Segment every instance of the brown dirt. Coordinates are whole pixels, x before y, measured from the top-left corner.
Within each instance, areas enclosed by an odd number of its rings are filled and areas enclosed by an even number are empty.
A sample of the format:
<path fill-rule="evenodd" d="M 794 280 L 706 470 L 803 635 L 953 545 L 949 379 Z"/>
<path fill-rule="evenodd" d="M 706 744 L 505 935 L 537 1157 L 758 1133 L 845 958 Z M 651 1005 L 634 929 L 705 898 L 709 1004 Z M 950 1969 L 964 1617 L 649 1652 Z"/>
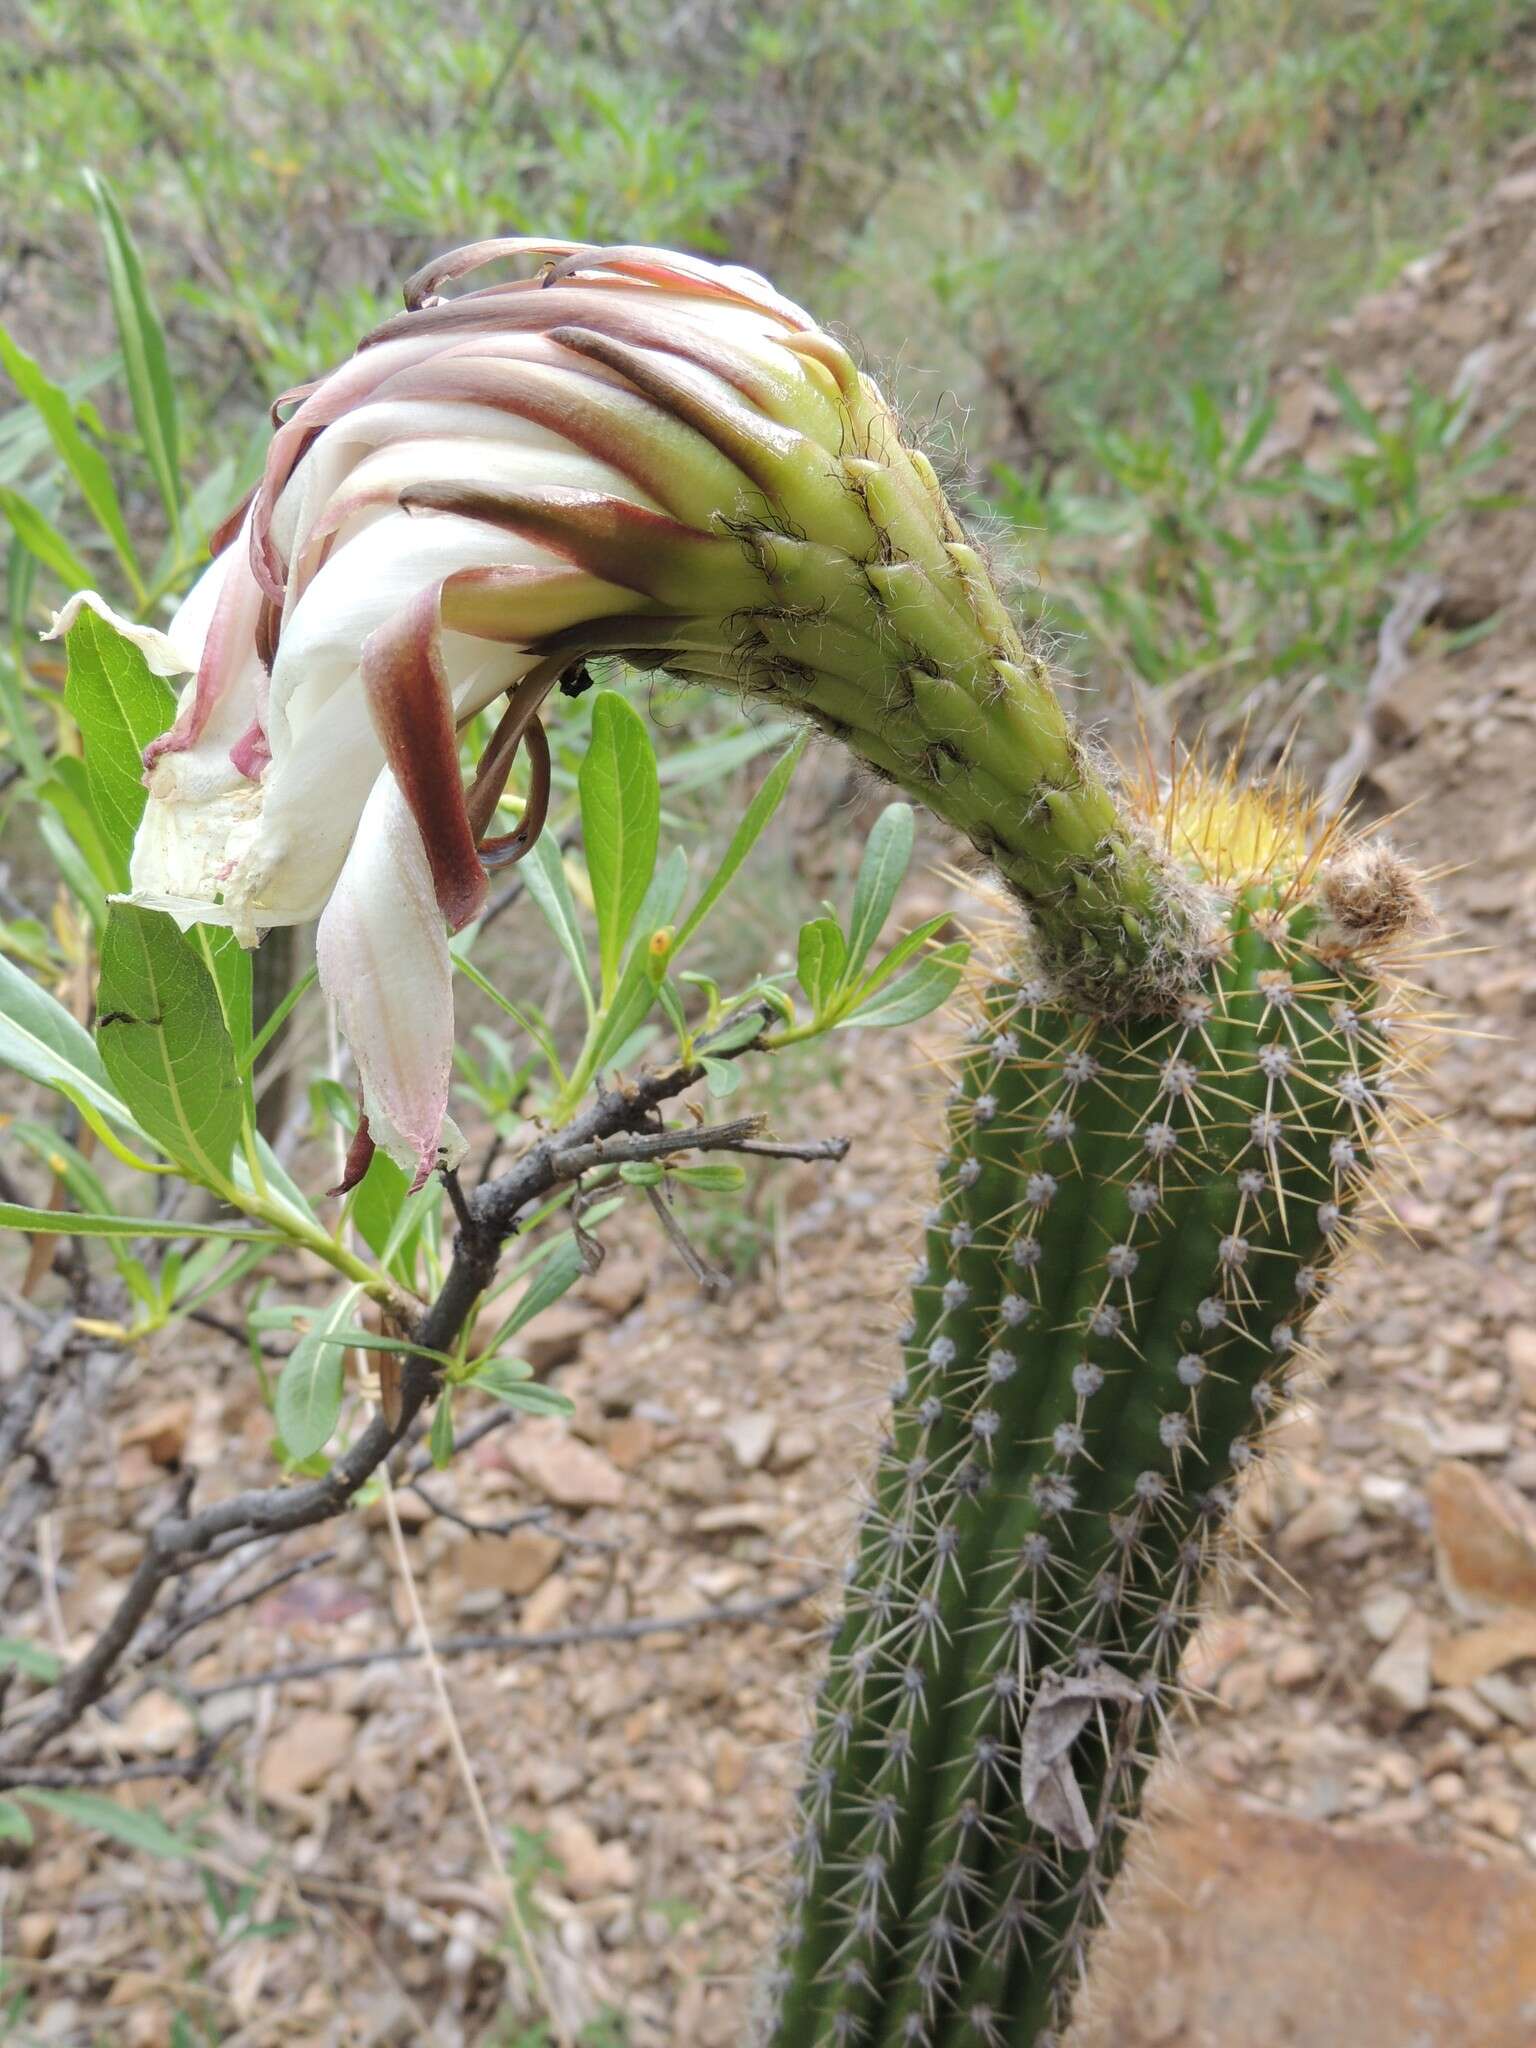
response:
<path fill-rule="evenodd" d="M 1152 1830 L 1153 1872 L 1236 1856 L 1231 1884 L 1252 1885 L 1240 1928 L 1200 1947 L 1198 1887 L 1171 1882 L 1191 1910 L 1165 1925 L 1156 1906 L 1128 1910 L 1142 2004 L 1109 1986 L 1096 2040 L 1200 2048 L 1404 2048 L 1441 2039 L 1339 1994 L 1233 2005 L 1232 1986 L 1286 1967 L 1297 1982 L 1329 1961 L 1293 1910 L 1299 1891 L 1326 1889 L 1343 1931 L 1327 1950 L 1345 1977 L 1390 1913 L 1429 1977 L 1495 1990 L 1468 1920 L 1439 1910 L 1446 1888 L 1532 1905 L 1536 1886 L 1536 1675 L 1531 1634 L 1521 1602 L 1519 1503 L 1536 1499 L 1536 1050 L 1536 508 L 1524 505 L 1471 519 L 1447 543 L 1448 623 L 1425 629 L 1380 721 L 1388 745 L 1370 789 L 1405 847 L 1453 868 L 1436 892 L 1454 936 L 1425 974 L 1458 1023 L 1426 1087 L 1440 1121 L 1391 1204 L 1397 1222 L 1349 1267 L 1319 1338 L 1323 1364 L 1242 1514 L 1255 1545 L 1190 1655 L 1196 1695 L 1177 1770 L 1215 1790 L 1205 1818 Z M 936 1119 L 913 1103 L 908 1051 L 874 1042 L 779 1117 L 783 1131 L 848 1130 L 860 1139 L 846 1164 L 784 1175 L 760 1272 L 723 1305 L 706 1304 L 653 1245 L 579 1328 L 555 1377 L 579 1402 L 575 1438 L 596 1457 L 562 1482 L 558 1442 L 536 1464 L 495 1437 L 435 1489 L 465 1514 L 505 1516 L 585 1486 L 612 1504 L 553 1507 L 537 1541 L 489 1542 L 430 1515 L 409 1538 L 434 1631 L 550 1628 L 763 1599 L 833 1561 L 889 1353 L 883 1273 L 901 1269 Z M 33 1994 L 27 2024 L 45 2039 L 169 2043 L 177 2012 L 228 2044 L 524 2043 L 502 1910 L 458 1785 L 426 1672 L 406 1663 L 221 1697 L 208 1711 L 231 1731 L 217 1782 L 130 1796 L 202 1834 L 223 1871 L 252 1873 L 250 1898 L 222 1928 L 197 1875 L 50 1824 L 28 1863 L 6 1873 L 6 1948 Z M 812 1658 L 805 1608 L 758 1623 L 525 1658 L 455 1658 L 448 1675 L 496 1828 L 543 1836 L 549 1859 L 525 1885 L 552 1994 L 574 2024 L 608 2003 L 624 2012 L 626 2048 L 733 2044 L 773 1917 L 773 1879 Z M 1434 387 L 1473 377 L 1488 422 L 1512 412 L 1536 373 L 1536 145 L 1519 154 L 1481 219 L 1336 332 L 1282 387 L 1284 419 L 1319 460 L 1342 431 L 1317 372 L 1324 354 L 1389 406 L 1414 375 Z M 229 1488 L 266 1477 L 268 1426 L 240 1351 L 219 1358 L 146 1357 L 118 1390 L 88 1474 L 52 1530 L 59 1625 L 72 1641 L 98 1624 L 181 1455 Z M 374 1512 L 312 1538 L 336 1556 L 220 1633 L 190 1639 L 175 1680 L 196 1687 L 300 1657 L 400 1641 L 405 1630 L 385 1534 Z M 169 1689 L 80 1732 L 79 1760 L 152 1754 L 187 1725 Z M 1513 418 L 1509 478 L 1523 484 L 1536 456 L 1536 410 Z M 1487 2009 L 1458 2039 L 1515 2042 L 1514 2017 Z M 1360 1846 L 1404 1840 L 1454 1859 L 1432 1867 Z M 1498 610 L 1491 632 L 1453 653 L 1450 627 Z M 1436 1578 L 1430 1502 L 1436 1507 L 1458 1612 Z M 1477 1576 L 1491 1545 L 1508 1568 L 1491 1594 Z M 1469 1463 L 1503 1494 L 1443 1475 Z M 1144 2004 L 1151 1975 L 1173 1984 L 1156 2013 Z M 48 1633 L 42 1613 L 10 1617 L 10 1631 Z M 1444 1881 L 1405 1887 L 1397 1871 L 1434 1869 Z"/>

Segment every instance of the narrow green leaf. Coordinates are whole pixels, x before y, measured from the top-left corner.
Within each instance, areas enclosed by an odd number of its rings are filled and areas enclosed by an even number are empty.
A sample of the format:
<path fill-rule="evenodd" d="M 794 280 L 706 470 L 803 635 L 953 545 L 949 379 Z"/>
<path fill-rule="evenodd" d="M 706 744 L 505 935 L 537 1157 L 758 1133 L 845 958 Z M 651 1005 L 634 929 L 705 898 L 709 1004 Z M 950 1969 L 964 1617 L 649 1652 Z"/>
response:
<path fill-rule="evenodd" d="M 513 1357 L 497 1357 L 487 1360 L 465 1383 L 523 1412 L 542 1415 L 567 1415 L 573 1412 L 574 1404 L 569 1397 L 553 1388 L 533 1382 L 531 1366 L 524 1360 Z"/>
<path fill-rule="evenodd" d="M 612 691 L 601 691 L 594 702 L 590 738 L 578 775 L 584 846 L 598 924 L 601 985 L 605 1001 L 616 987 L 624 947 L 654 871 L 660 823 L 660 796 L 655 755 L 643 720 L 625 698 Z"/>
<path fill-rule="evenodd" d="M 528 892 L 540 910 L 576 974 L 589 1017 L 595 1007 L 590 971 L 585 947 L 560 848 L 552 832 L 541 836 L 524 862 L 521 870 Z"/>
<path fill-rule="evenodd" d="M 85 764 L 79 757 L 58 753 L 52 758 L 51 772 L 35 791 L 39 800 L 49 806 L 69 834 L 102 891 L 101 922 L 105 921 L 105 893 L 122 887 L 122 871 L 112 839 L 105 835 Z"/>
<path fill-rule="evenodd" d="M 0 1665 L 7 1665 L 48 1684 L 55 1683 L 62 1669 L 62 1661 L 56 1653 L 42 1645 L 18 1638 L 4 1637 L 0 1639 Z"/>
<path fill-rule="evenodd" d="M 30 1845 L 34 1839 L 34 1830 L 30 1819 L 18 1802 L 11 1797 L 0 1798 L 0 1840 L 15 1841 L 24 1846 Z"/>
<path fill-rule="evenodd" d="M 697 1191 L 715 1193 L 738 1193 L 745 1187 L 747 1178 L 745 1167 L 736 1162 L 724 1161 L 707 1161 L 699 1164 L 676 1166 L 670 1169 L 670 1178 Z"/>
<path fill-rule="evenodd" d="M 220 1012 L 234 1048 L 243 1090 L 250 1086 L 251 1065 L 250 1052 L 253 1035 L 253 955 L 228 928 L 197 923 L 186 934 L 208 970 L 219 1004 Z"/>
<path fill-rule="evenodd" d="M 172 527 L 179 526 L 182 491 L 176 398 L 163 332 L 146 283 L 138 252 L 108 184 L 89 168 L 82 174 L 100 225 L 106 258 L 110 293 L 123 356 L 125 376 L 141 441 Z"/>
<path fill-rule="evenodd" d="M 352 1312 L 359 1290 L 349 1285 L 331 1301 L 300 1340 L 282 1367 L 274 1399 L 274 1419 L 290 1460 L 300 1461 L 324 1450 L 338 1422 L 344 1390 L 345 1359 L 343 1350 L 330 1340 L 336 1331 L 345 1326 Z"/>
<path fill-rule="evenodd" d="M 99 451 L 86 441 L 77 422 L 77 406 L 0 325 L 0 363 L 23 398 L 33 406 L 44 423 L 54 447 L 78 485 L 99 525 L 111 542 L 137 596 L 144 593 L 135 555 L 109 468 Z"/>
<path fill-rule="evenodd" d="M 807 744 L 808 735 L 802 733 L 778 760 L 755 795 L 711 879 L 678 930 L 674 942 L 675 953 L 698 928 L 719 901 L 779 807 Z"/>
<path fill-rule="evenodd" d="M 119 859 L 115 888 L 127 887 L 129 854 L 148 797 L 142 780 L 144 748 L 170 726 L 175 712 L 175 696 L 165 680 L 152 674 L 143 652 L 89 606 L 81 606 L 66 636 L 67 672 L 64 703 L 81 731 L 87 780 L 100 825 Z"/>
<path fill-rule="evenodd" d="M 960 943 L 936 951 L 894 982 L 838 1020 L 837 1030 L 855 1026 L 887 1027 L 912 1023 L 940 1006 L 954 990 L 963 975 L 968 948 Z"/>
<path fill-rule="evenodd" d="M 129 1121 L 127 1109 L 114 1091 L 93 1039 L 65 1008 L 4 955 L 0 955 L 0 1061 L 31 1079 L 90 1102 L 96 1110 L 121 1122 Z"/>
<path fill-rule="evenodd" d="M 66 538 L 32 502 L 16 490 L 0 487 L 0 512 L 9 522 L 19 541 L 33 556 L 56 576 L 67 592 L 90 587 L 94 577 Z"/>
<path fill-rule="evenodd" d="M 48 795 L 50 807 L 39 812 L 36 827 L 63 880 L 98 933 L 105 927 L 108 911 L 107 896 L 90 861 L 61 815 L 50 805 L 64 785 L 51 776 L 38 793 Z"/>
<path fill-rule="evenodd" d="M 705 1056 L 699 1060 L 705 1074 L 707 1091 L 713 1099 L 724 1099 L 735 1093 L 739 1086 L 742 1078 L 740 1067 L 735 1063 Z"/>
<path fill-rule="evenodd" d="M 135 1810 L 101 1794 L 85 1791 L 18 1787 L 16 1796 L 23 1801 L 110 1837 L 133 1851 L 163 1859 L 201 1859 L 204 1852 L 189 1838 L 174 1831 L 154 1813 Z"/>
<path fill-rule="evenodd" d="M 555 1388 L 538 1383 L 525 1383 L 489 1386 L 484 1389 L 511 1408 L 534 1415 L 563 1417 L 575 1413 L 575 1404 L 571 1398 Z"/>
<path fill-rule="evenodd" d="M 799 933 L 797 975 L 815 1014 L 820 1017 L 826 1013 L 840 985 L 847 955 L 847 943 L 839 925 L 829 916 L 806 923 Z"/>
<path fill-rule="evenodd" d="M 652 1160 L 623 1161 L 618 1168 L 619 1178 L 628 1185 L 643 1187 L 659 1186 L 665 1178 L 665 1170 L 661 1162 Z"/>
<path fill-rule="evenodd" d="M 859 973 L 886 920 L 911 858 L 915 833 L 914 813 L 908 804 L 897 802 L 886 807 L 869 835 L 856 882 L 848 938 L 845 978 L 850 980 Z"/>
<path fill-rule="evenodd" d="M 892 978 L 895 973 L 951 920 L 948 913 L 941 913 L 904 936 L 882 957 L 858 985 L 855 999 L 861 1003 Z"/>
<path fill-rule="evenodd" d="M 585 1270 L 579 1247 L 575 1238 L 562 1239 L 536 1270 L 523 1294 L 502 1325 L 496 1339 L 497 1348 L 565 1294 Z"/>
<path fill-rule="evenodd" d="M 434 1469 L 441 1471 L 447 1467 L 452 1459 L 455 1440 L 452 1389 L 445 1387 L 441 1393 L 434 1411 L 428 1439 L 429 1453 Z"/>
<path fill-rule="evenodd" d="M 133 905 L 114 903 L 103 939 L 97 1032 L 103 1063 L 146 1131 L 195 1177 L 214 1187 L 225 1181 L 241 1126 L 243 1085 L 215 986 L 195 943 L 179 932 L 169 916 Z"/>
<path fill-rule="evenodd" d="M 281 1241 L 275 1232 L 246 1226 L 117 1215 L 91 1214 L 31 1207 L 0 1202 L 0 1227 L 36 1234 L 55 1234 L 133 1238 L 218 1238 L 251 1242 L 275 1243 Z"/>

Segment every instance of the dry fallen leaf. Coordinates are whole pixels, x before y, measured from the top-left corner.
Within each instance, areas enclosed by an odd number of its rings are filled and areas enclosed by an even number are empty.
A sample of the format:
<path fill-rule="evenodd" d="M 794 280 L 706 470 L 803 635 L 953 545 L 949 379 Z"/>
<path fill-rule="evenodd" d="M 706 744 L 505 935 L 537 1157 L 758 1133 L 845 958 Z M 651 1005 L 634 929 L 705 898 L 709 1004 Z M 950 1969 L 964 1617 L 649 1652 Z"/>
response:
<path fill-rule="evenodd" d="M 1048 1671 L 1039 1683 L 1025 1721 L 1021 1745 L 1022 1800 L 1028 1817 L 1073 1849 L 1091 1849 L 1097 1839 L 1097 1828 L 1089 1816 L 1071 1764 L 1070 1751 L 1099 1707 L 1109 1702 L 1135 1707 L 1142 1699 L 1134 1683 L 1115 1671 L 1105 1670 L 1089 1674 L 1066 1676 Z"/>

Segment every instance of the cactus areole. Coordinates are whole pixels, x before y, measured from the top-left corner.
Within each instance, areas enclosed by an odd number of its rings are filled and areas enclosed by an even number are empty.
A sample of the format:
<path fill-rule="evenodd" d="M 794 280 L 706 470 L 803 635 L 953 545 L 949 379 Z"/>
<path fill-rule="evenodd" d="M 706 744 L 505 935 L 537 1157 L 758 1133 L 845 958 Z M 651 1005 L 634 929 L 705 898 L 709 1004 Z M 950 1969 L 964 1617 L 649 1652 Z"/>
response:
<path fill-rule="evenodd" d="M 803 716 L 965 835 L 1023 909 L 978 984 L 889 1420 L 823 1685 L 800 1809 L 793 1908 L 761 2005 L 760 2038 L 780 2048 L 1043 2048 L 1056 2037 L 1122 1848 L 1214 1543 L 1298 1357 L 1306 1317 L 1350 1231 L 1413 1036 L 1386 960 L 1420 916 L 1414 879 L 1387 850 L 1317 829 L 1301 803 L 1184 773 L 1171 786 L 1119 791 L 1074 730 L 922 456 L 844 347 L 753 274 L 655 250 L 512 240 L 460 249 L 412 279 L 406 305 L 333 374 L 280 400 L 263 480 L 166 634 L 128 626 L 161 673 L 191 672 L 175 727 L 150 749 L 133 897 L 241 935 L 319 916 L 318 963 L 358 1062 L 368 1133 L 422 1179 L 444 1155 L 453 1010 L 446 933 L 479 913 L 488 867 L 527 851 L 547 788 L 544 702 L 600 651 L 745 692 Z M 485 836 L 518 749 L 533 763 L 528 812 L 510 843 Z M 465 721 L 505 697 L 497 734 L 467 787 L 457 757 Z M 464 276 L 517 256 L 538 262 L 536 277 L 443 295 Z"/>

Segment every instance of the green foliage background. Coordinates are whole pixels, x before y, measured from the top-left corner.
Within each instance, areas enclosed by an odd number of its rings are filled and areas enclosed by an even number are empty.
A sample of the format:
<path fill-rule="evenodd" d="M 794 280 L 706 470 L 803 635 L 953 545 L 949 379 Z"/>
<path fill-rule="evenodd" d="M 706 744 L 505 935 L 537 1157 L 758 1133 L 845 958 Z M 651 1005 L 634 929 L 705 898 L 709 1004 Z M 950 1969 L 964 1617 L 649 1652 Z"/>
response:
<path fill-rule="evenodd" d="M 1172 654 L 1148 658 L 1168 604 L 1163 560 L 1131 562 L 1130 606 L 1082 602 L 1081 579 L 1100 583 L 1105 526 L 1123 534 L 1167 468 L 1222 533 L 1236 529 L 1219 448 L 1185 421 L 1192 387 L 1211 411 L 1255 403 L 1268 369 L 1330 313 L 1439 240 L 1469 207 L 1530 109 L 1532 0 L 875 0 L 696 9 L 661 0 L 471 5 L 439 0 L 22 0 L 2 58 L 0 318 L 99 414 L 105 445 L 135 433 L 115 369 L 83 163 L 107 176 L 141 248 L 180 387 L 186 475 L 212 482 L 196 513 L 236 496 L 253 462 L 259 402 L 342 358 L 428 252 L 498 231 L 667 243 L 750 263 L 860 338 L 932 440 L 964 441 L 1009 526 L 1027 527 L 1066 628 L 1090 633 L 1085 660 L 1156 682 L 1229 655 L 1251 630 L 1220 588 L 1171 620 Z M 1385 573 L 1401 567 L 1402 491 L 1390 475 L 1365 492 L 1363 529 L 1345 535 L 1344 587 L 1301 610 L 1346 615 L 1320 654 L 1348 684 Z M 125 452 L 144 486 L 134 531 L 160 523 L 153 446 Z M 23 453 L 0 421 L 0 486 Z M 1247 574 L 1217 547 L 1217 581 Z"/>

